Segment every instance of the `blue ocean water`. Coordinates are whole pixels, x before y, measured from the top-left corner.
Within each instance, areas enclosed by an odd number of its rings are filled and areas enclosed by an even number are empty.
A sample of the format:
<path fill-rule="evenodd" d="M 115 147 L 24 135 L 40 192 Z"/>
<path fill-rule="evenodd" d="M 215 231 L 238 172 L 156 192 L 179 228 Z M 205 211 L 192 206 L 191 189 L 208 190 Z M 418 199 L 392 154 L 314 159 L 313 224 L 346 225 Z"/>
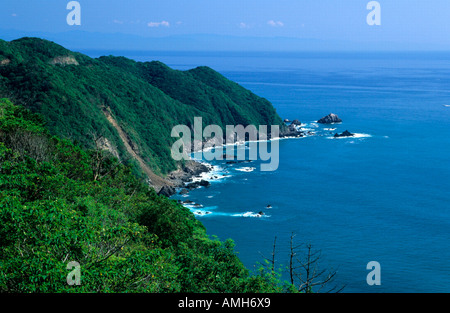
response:
<path fill-rule="evenodd" d="M 159 60 L 175 68 L 184 70 L 200 65 L 208 65 L 257 94 L 271 101 L 282 118 L 299 119 L 314 135 L 298 139 L 279 140 L 279 168 L 272 172 L 260 172 L 260 162 L 228 164 L 224 161 L 213 161 L 218 179 L 212 181 L 211 187 L 192 190 L 187 197 L 175 196 L 175 199 L 191 200 L 204 206 L 192 210 L 212 213 L 198 216 L 210 235 L 216 235 L 221 239 L 233 238 L 241 260 L 253 271 L 263 259 L 262 255 L 271 256 L 273 240 L 277 237 L 277 266 L 287 265 L 290 234 L 295 233 L 297 243 L 310 244 L 322 253 L 320 268 L 337 270 L 336 284 L 346 286 L 343 292 L 450 292 L 450 53 L 250 53 L 127 53 L 129 57 L 142 61 Z M 381 286 L 370 286 L 366 283 L 367 265 L 372 260 L 381 264 Z M 332 112 L 339 115 L 344 123 L 330 126 L 318 125 L 315 121 Z M 332 139 L 332 134 L 346 130 L 359 134 L 357 138 Z M 264 212 L 261 218 L 255 213 Z"/>

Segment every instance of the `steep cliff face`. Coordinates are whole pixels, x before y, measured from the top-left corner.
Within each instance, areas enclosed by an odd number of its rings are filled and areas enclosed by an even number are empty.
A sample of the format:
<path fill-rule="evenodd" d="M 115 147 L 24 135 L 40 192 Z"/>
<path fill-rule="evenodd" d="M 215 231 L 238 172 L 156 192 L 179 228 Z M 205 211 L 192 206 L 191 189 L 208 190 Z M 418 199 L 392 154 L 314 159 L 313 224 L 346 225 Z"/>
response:
<path fill-rule="evenodd" d="M 174 70 L 159 62 L 138 62 L 122 57 L 107 56 L 94 59 L 82 54 L 70 51 L 52 42 L 36 38 L 24 38 L 8 42 L 0 40 L 0 97 L 10 98 L 16 103 L 44 116 L 51 132 L 62 137 L 74 140 L 91 149 L 95 144 L 94 138 L 104 138 L 115 155 L 121 159 L 133 164 L 148 176 L 150 172 L 159 177 L 178 169 L 183 165 L 172 159 L 170 149 L 175 140 L 171 135 L 171 131 L 174 126 L 181 124 L 192 127 L 195 116 L 202 117 L 204 126 L 210 124 L 216 124 L 224 128 L 227 125 L 279 125 L 283 131 L 286 127 L 269 101 L 261 98 L 209 68 L 202 67 L 187 71 Z"/>

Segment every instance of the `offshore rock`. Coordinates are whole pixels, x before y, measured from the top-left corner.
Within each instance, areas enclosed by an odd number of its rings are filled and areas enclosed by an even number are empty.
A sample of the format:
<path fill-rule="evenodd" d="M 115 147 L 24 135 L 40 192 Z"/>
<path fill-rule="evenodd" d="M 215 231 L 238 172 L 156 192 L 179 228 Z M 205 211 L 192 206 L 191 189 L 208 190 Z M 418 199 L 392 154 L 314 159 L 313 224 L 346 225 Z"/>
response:
<path fill-rule="evenodd" d="M 351 133 L 347 130 L 345 131 L 344 132 L 340 134 L 336 133 L 334 136 L 334 138 L 345 137 L 352 137 L 355 135 Z"/>
<path fill-rule="evenodd" d="M 193 182 L 191 183 L 186 186 L 186 189 L 191 190 L 201 187 L 206 187 L 207 189 L 210 185 L 210 182 L 205 180 L 199 180 L 201 181 Z"/>
<path fill-rule="evenodd" d="M 342 121 L 336 114 L 330 113 L 330 114 L 324 117 L 317 121 L 318 123 L 325 124 L 342 123 Z"/>

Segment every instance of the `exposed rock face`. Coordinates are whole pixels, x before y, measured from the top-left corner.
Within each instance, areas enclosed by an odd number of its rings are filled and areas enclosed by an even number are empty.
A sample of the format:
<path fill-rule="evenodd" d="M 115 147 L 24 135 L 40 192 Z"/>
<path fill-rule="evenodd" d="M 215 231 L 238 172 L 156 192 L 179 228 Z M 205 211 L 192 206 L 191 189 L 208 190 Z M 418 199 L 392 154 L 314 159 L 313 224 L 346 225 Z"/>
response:
<path fill-rule="evenodd" d="M 334 138 L 345 137 L 352 137 L 355 135 L 351 133 L 347 130 L 345 131 L 344 132 L 340 134 L 336 133 L 334 136 Z"/>
<path fill-rule="evenodd" d="M 175 188 L 174 188 L 170 186 L 166 185 L 162 187 L 158 194 L 158 195 L 162 195 L 168 197 L 169 197 L 175 194 L 176 193 Z"/>
<path fill-rule="evenodd" d="M 287 137 L 303 137 L 303 133 L 300 129 L 300 127 L 295 125 L 293 121 L 287 128 L 286 130 L 280 132 L 280 138 Z M 298 125 L 300 125 L 299 123 Z"/>
<path fill-rule="evenodd" d="M 296 120 L 292 121 L 291 125 L 296 125 L 300 126 L 301 124 L 301 123 L 298 119 L 294 119 Z"/>
<path fill-rule="evenodd" d="M 186 187 L 186 189 L 190 190 L 195 189 L 199 187 L 204 187 L 208 188 L 210 186 L 210 182 L 204 180 L 200 180 L 200 181 L 189 183 Z"/>
<path fill-rule="evenodd" d="M 208 172 L 212 169 L 211 168 L 201 163 L 196 162 L 191 160 L 192 161 L 187 161 L 185 165 L 181 168 L 171 173 L 167 178 L 167 184 L 171 185 L 175 187 L 184 187 L 185 183 L 192 181 L 192 178 L 201 174 L 201 173 Z"/>
<path fill-rule="evenodd" d="M 104 137 L 102 137 L 98 139 L 98 144 L 100 149 L 105 150 L 109 152 L 115 157 L 119 160 L 120 160 L 120 157 L 119 152 L 118 152 L 116 147 L 110 142 L 108 138 Z"/>
<path fill-rule="evenodd" d="M 10 64 L 11 60 L 10 62 L 10 59 L 4 59 L 0 61 L 0 66 L 5 66 L 9 64 Z"/>
<path fill-rule="evenodd" d="M 50 64 L 55 65 L 61 65 L 65 66 L 66 65 L 79 65 L 78 61 L 72 56 L 57 56 L 50 61 Z"/>
<path fill-rule="evenodd" d="M 330 113 L 330 114 L 324 117 L 317 121 L 318 123 L 325 124 L 341 123 L 342 121 L 336 114 Z"/>

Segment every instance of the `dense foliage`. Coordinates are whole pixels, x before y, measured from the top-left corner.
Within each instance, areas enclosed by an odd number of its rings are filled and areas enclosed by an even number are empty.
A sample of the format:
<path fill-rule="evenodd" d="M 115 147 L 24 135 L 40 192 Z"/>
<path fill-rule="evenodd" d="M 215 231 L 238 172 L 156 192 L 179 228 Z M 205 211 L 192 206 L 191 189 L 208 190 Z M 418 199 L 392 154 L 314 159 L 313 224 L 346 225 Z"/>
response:
<path fill-rule="evenodd" d="M 85 55 L 70 51 L 52 42 L 35 38 L 24 38 L 9 42 L 0 40 L 0 96 L 10 98 L 17 104 L 43 115 L 50 131 L 62 138 L 70 138 L 89 148 L 93 146 L 92 136 L 104 136 L 115 147 L 118 156 L 125 161 L 129 155 L 117 131 L 108 121 L 103 112 L 109 111 L 126 134 L 135 151 L 154 172 L 163 175 L 176 168 L 177 164 L 170 156 L 170 148 L 175 139 L 170 136 L 173 126 L 180 124 L 191 126 L 195 116 L 203 117 L 203 124 L 232 125 L 284 125 L 271 104 L 265 99 L 261 98 L 209 68 L 201 67 L 188 71 L 180 71 L 174 70 L 159 62 L 138 62 L 122 57 L 102 57 L 94 60 Z"/>
<path fill-rule="evenodd" d="M 223 242 L 209 238 L 200 222 L 196 220 L 191 212 L 176 202 L 157 195 L 154 190 L 139 181 L 131 172 L 130 168 L 121 164 L 112 156 L 104 157 L 99 169 L 92 165 L 98 151 L 84 149 L 70 141 L 52 136 L 45 126 L 44 118 L 20 106 L 15 106 L 7 99 L 0 99 L 0 292 L 275 292 L 281 289 L 273 273 L 250 274 L 235 254 L 232 240 Z M 66 279 L 69 273 L 67 263 L 77 261 L 81 267 L 81 285 L 68 286 Z M 101 174 L 93 175 L 93 168 Z"/>

